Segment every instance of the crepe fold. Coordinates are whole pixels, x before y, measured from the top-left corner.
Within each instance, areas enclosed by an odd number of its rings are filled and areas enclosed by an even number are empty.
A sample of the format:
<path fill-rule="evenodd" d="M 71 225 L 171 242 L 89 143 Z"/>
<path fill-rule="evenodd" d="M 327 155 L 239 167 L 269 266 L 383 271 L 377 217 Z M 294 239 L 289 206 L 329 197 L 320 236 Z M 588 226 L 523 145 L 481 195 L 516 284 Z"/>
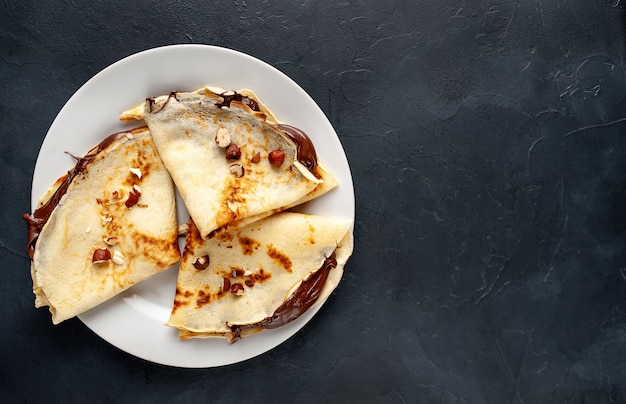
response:
<path fill-rule="evenodd" d="M 344 266 L 352 252 L 353 244 L 350 220 L 288 212 L 283 212 L 265 218 L 233 231 L 221 233 L 204 241 L 191 221 L 177 281 L 175 300 L 168 325 L 179 329 L 179 336 L 183 339 L 198 337 L 224 337 L 232 341 L 249 333 L 265 328 L 273 328 L 292 321 L 305 311 L 325 300 L 338 284 L 342 276 Z"/>
<path fill-rule="evenodd" d="M 188 93 L 178 92 L 152 99 L 145 103 L 145 110 L 142 116 L 152 133 L 154 142 L 165 165 L 170 173 L 193 220 L 204 239 L 217 228 L 239 220 L 272 211 L 292 204 L 311 192 L 322 181 L 298 161 L 298 145 L 275 126 L 266 121 L 266 115 L 250 108 L 245 103 L 235 100 L 225 101 L 224 97 L 211 91 L 203 89 Z M 284 153 L 282 163 L 277 165 L 271 154 L 277 151 Z"/>
<path fill-rule="evenodd" d="M 31 269 L 36 307 L 49 306 L 53 322 L 57 324 L 92 308 L 139 282 L 167 269 L 181 259 L 177 241 L 177 229 L 174 185 L 154 146 L 149 130 L 145 127 L 111 136 L 78 161 L 76 167 L 56 182 L 40 201 L 38 207 L 42 208 L 52 199 L 58 199 L 58 203 L 41 229 L 34 248 Z M 38 222 L 37 211 L 29 217 L 31 222 Z M 59 200 L 59 188 L 67 188 Z"/>

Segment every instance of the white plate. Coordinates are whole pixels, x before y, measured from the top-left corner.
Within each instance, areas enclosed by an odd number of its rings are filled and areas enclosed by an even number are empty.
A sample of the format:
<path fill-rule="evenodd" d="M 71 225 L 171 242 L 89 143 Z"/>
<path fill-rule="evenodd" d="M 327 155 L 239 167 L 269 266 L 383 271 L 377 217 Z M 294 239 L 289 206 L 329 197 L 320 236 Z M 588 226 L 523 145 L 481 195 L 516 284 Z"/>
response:
<path fill-rule="evenodd" d="M 64 152 L 82 156 L 109 134 L 129 129 L 132 125 L 120 123 L 117 118 L 121 112 L 142 102 L 145 98 L 168 93 L 173 90 L 190 91 L 209 85 L 235 90 L 245 88 L 251 88 L 280 120 L 303 129 L 311 138 L 317 150 L 319 159 L 337 178 L 340 185 L 328 194 L 306 205 L 304 210 L 310 213 L 354 219 L 354 191 L 348 162 L 337 135 L 325 115 L 306 92 L 284 74 L 267 64 L 248 55 L 224 48 L 202 45 L 175 45 L 148 50 L 123 59 L 104 69 L 85 84 L 69 99 L 52 124 L 41 147 L 34 172 L 31 206 L 34 210 L 38 199 L 56 179 L 73 166 L 74 160 Z M 307 323 L 320 308 L 311 310 L 292 323 L 278 329 L 264 331 L 231 344 L 222 339 L 179 341 L 175 329 L 162 325 L 167 321 L 174 296 L 177 267 L 141 283 L 78 317 L 92 330 L 111 344 L 131 354 L 155 363 L 183 367 L 210 367 L 236 363 L 266 352 L 289 338 Z M 186 220 L 188 215 L 183 205 L 179 203 L 178 220 Z"/>

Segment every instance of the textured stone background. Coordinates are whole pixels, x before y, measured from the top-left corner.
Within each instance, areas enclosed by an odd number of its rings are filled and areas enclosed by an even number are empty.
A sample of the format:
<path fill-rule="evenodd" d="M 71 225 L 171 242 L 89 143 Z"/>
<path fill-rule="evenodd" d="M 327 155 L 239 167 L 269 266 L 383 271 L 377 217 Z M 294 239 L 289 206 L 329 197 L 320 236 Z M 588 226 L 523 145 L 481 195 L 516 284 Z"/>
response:
<path fill-rule="evenodd" d="M 620 0 L 438 1 L 232 1 L 222 2 L 186 1 L 3 2 L 0 6 L 0 169 L 1 231 L 0 394 L 5 402 L 144 402 L 173 401 L 507 403 L 586 402 L 626 402 L 626 147 L 624 6 Z M 34 310 L 25 248 L 25 226 L 19 215 L 29 210 L 31 177 L 38 150 L 51 122 L 73 92 L 98 71 L 121 58 L 152 47 L 181 43 L 206 43 L 244 51 L 280 69 L 306 90 L 326 113 L 342 141 L 353 172 L 357 202 L 356 249 L 341 285 L 317 316 L 301 332 L 272 351 L 251 360 L 221 368 L 194 370 L 170 368 L 139 360 L 109 345 L 75 319 L 53 328 L 46 310 Z"/>

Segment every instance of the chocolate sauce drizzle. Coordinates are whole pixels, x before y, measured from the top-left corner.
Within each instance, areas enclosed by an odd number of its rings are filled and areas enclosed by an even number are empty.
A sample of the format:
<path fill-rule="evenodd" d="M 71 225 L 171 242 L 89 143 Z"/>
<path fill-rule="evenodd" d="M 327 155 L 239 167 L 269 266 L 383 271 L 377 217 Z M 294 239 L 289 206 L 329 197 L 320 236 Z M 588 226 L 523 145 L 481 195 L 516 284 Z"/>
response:
<path fill-rule="evenodd" d="M 251 110 L 259 112 L 260 110 L 257 102 L 253 99 L 236 92 L 230 91 L 232 92 L 225 92 L 220 94 L 223 100 L 221 103 L 214 104 L 219 107 L 230 107 L 231 101 L 238 101 L 249 107 Z"/>
<path fill-rule="evenodd" d="M 21 217 L 26 220 L 28 228 L 28 240 L 26 249 L 29 257 L 33 259 L 37 239 L 43 227 L 49 219 L 52 213 L 59 203 L 61 199 L 66 193 L 71 183 L 76 177 L 84 172 L 88 164 L 101 152 L 110 146 L 114 142 L 130 132 L 120 132 L 111 135 L 106 138 L 99 144 L 93 148 L 83 157 L 77 157 L 73 156 L 77 161 L 74 167 L 68 171 L 67 175 L 53 194 L 43 205 L 35 210 L 31 215 L 24 213 Z"/>
<path fill-rule="evenodd" d="M 155 104 L 155 98 L 151 97 L 150 98 L 146 98 L 146 102 L 148 105 L 148 109 L 149 113 L 158 113 L 162 111 L 169 102 L 172 97 L 178 101 L 177 95 L 178 91 L 171 91 L 166 100 L 158 111 L 153 111 L 153 108 Z"/>
<path fill-rule="evenodd" d="M 317 158 L 316 151 L 312 142 L 306 133 L 300 129 L 286 124 L 278 124 L 274 126 L 291 139 L 297 146 L 297 160 L 301 163 L 313 173 L 317 165 Z"/>
<path fill-rule="evenodd" d="M 308 279 L 304 280 L 292 295 L 284 302 L 280 305 L 272 315 L 256 323 L 243 325 L 232 325 L 230 328 L 234 336 L 234 340 L 240 339 L 242 331 L 246 329 L 262 328 L 269 329 L 277 328 L 289 323 L 301 316 L 304 313 L 317 301 L 327 280 L 330 270 L 337 267 L 336 255 L 334 250 L 330 257 L 326 258 L 320 269 L 311 275 Z"/>

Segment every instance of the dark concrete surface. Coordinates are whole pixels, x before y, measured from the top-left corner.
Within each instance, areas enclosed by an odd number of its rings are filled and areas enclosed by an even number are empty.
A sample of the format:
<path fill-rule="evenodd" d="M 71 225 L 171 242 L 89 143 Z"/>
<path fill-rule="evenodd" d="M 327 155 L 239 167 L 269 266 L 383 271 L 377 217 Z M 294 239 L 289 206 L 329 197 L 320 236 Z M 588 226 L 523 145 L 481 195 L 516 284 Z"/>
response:
<path fill-rule="evenodd" d="M 626 402 L 626 97 L 624 6 L 620 0 L 436 1 L 234 1 L 220 2 L 184 1 L 4 2 L 0 4 L 0 163 L 1 233 L 0 402 L 173 402 L 570 403 Z M 152 364 L 114 348 L 75 319 L 54 327 L 46 310 L 33 308 L 28 259 L 25 252 L 26 227 L 20 216 L 29 209 L 31 179 L 38 150 L 53 119 L 71 95 L 94 74 L 119 59 L 145 49 L 177 43 L 213 44 L 242 51 L 269 63 L 292 78 L 313 97 L 335 127 L 351 164 L 356 194 L 356 248 L 340 286 L 313 321 L 291 339 L 258 358 L 220 368 L 188 370 Z"/>

